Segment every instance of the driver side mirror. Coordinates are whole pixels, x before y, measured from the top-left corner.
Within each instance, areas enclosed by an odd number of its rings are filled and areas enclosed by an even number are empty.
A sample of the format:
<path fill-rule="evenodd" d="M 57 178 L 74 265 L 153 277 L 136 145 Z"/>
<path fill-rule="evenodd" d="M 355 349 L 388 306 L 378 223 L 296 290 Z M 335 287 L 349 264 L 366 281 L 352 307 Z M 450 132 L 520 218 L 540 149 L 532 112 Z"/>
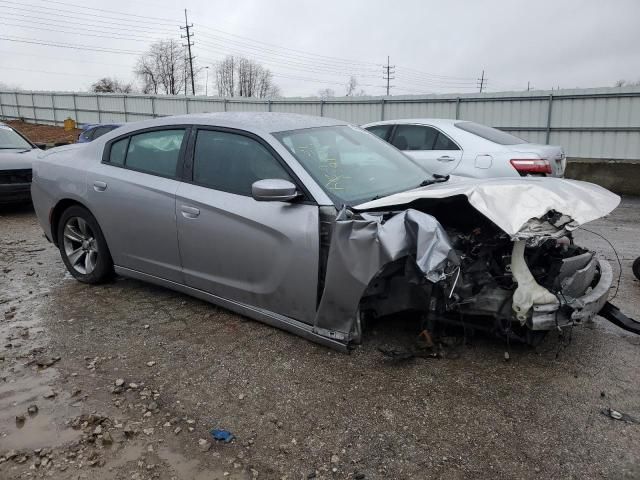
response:
<path fill-rule="evenodd" d="M 252 195 L 255 200 L 260 201 L 282 201 L 286 202 L 294 199 L 300 195 L 293 183 L 287 180 L 279 179 L 265 179 L 254 182 L 252 185 Z"/>

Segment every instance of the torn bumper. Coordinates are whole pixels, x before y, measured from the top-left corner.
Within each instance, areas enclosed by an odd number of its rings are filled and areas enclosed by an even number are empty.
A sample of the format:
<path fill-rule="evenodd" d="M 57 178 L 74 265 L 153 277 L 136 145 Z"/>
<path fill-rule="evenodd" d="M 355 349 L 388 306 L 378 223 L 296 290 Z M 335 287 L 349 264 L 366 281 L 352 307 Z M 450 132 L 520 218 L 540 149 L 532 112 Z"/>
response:
<path fill-rule="evenodd" d="M 534 305 L 531 314 L 527 320 L 527 326 L 532 330 L 550 330 L 576 324 L 591 319 L 598 314 L 607 301 L 609 292 L 613 279 L 612 268 L 606 260 L 593 258 L 594 265 L 599 267 L 600 275 L 596 285 L 588 288 L 585 294 L 577 298 L 573 298 L 560 295 L 560 299 L 553 303 Z M 567 286 L 581 281 L 583 277 L 589 273 L 591 264 L 575 273 L 571 278 L 572 282 L 567 282 Z"/>

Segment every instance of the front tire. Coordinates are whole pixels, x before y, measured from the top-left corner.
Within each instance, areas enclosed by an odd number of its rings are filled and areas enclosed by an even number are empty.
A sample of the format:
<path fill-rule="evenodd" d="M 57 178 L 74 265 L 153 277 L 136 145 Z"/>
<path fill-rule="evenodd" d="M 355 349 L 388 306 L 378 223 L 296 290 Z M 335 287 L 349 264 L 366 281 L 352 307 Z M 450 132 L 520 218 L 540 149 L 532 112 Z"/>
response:
<path fill-rule="evenodd" d="M 86 208 L 75 205 L 64 211 L 58 224 L 58 245 L 62 259 L 68 271 L 80 282 L 91 284 L 101 283 L 109 279 L 113 273 L 113 262 L 107 245 L 101 230 L 95 218 Z"/>
<path fill-rule="evenodd" d="M 640 280 L 640 257 L 638 257 L 634 262 L 632 266 L 632 268 L 633 272 L 636 277 L 636 278 Z"/>

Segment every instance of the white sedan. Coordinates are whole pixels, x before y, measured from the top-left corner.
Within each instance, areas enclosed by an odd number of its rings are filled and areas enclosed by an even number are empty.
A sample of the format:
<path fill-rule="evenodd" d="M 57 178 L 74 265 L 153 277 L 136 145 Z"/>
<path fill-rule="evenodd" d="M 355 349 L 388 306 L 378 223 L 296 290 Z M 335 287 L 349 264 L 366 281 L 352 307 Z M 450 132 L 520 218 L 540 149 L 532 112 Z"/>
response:
<path fill-rule="evenodd" d="M 473 122 L 449 119 L 405 119 L 370 123 L 362 126 L 364 128 L 392 144 L 431 173 L 479 178 L 495 177 L 548 176 L 563 177 L 566 165 L 566 159 L 562 147 L 529 143 L 522 139 L 500 130 Z"/>

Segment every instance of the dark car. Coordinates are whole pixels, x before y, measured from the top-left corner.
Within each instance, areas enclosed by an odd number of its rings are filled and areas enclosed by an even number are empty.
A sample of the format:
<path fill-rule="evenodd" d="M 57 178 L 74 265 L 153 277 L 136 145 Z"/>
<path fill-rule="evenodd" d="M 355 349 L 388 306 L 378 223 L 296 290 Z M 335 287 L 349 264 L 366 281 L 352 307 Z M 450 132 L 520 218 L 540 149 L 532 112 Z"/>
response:
<path fill-rule="evenodd" d="M 32 162 L 40 150 L 29 140 L 10 126 L 0 122 L 0 204 L 30 202 L 30 191 L 32 175 Z"/>
<path fill-rule="evenodd" d="M 90 142 L 111 131 L 123 125 L 122 123 L 110 123 L 108 124 L 90 124 L 85 126 L 83 130 L 78 139 L 78 143 L 85 143 Z"/>

